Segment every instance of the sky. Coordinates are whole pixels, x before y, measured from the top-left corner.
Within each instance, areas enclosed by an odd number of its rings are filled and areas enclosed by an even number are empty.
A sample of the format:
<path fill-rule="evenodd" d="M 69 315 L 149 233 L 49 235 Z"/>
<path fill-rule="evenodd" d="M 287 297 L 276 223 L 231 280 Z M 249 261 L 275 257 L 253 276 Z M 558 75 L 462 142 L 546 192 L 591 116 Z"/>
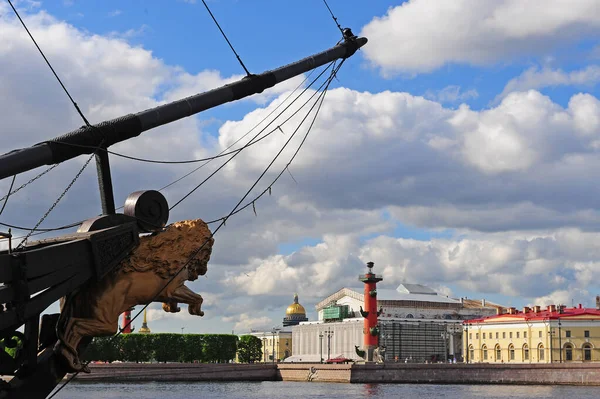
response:
<path fill-rule="evenodd" d="M 207 275 L 187 285 L 204 296 L 204 317 L 188 315 L 185 305 L 179 314 L 166 314 L 154 303 L 147 314 L 151 330 L 159 332 L 245 332 L 279 326 L 296 291 L 311 320 L 316 318 L 315 304 L 342 287 L 360 287 L 357 278 L 369 260 L 383 277 L 382 288 L 394 288 L 402 282 L 424 284 L 452 297 L 483 298 L 507 306 L 559 303 L 593 306 L 600 287 L 593 277 L 600 268 L 600 188 L 597 183 L 600 142 L 600 5 L 599 1 L 476 0 L 328 1 L 340 24 L 369 39 L 368 44 L 346 61 L 328 91 L 314 127 L 288 171 L 255 206 L 237 214 L 217 233 Z M 15 2 L 30 30 L 89 121 L 96 123 L 211 89 L 244 77 L 244 72 L 200 1 L 27 1 Z M 4 0 L 0 6 L 0 153 L 32 145 L 78 128 L 83 123 Z M 261 73 L 335 46 L 341 36 L 322 1 L 285 2 L 272 0 L 210 0 L 208 4 L 251 73 Z M 217 154 L 237 140 L 286 99 L 307 75 L 289 80 L 265 92 L 150 131 L 110 149 L 127 155 L 164 160 L 194 159 Z M 303 108 L 282 130 L 244 151 L 171 213 L 170 221 L 200 218 L 208 221 L 225 215 L 254 182 L 307 112 Z M 10 198 L 0 221 L 22 226 L 34 226 L 87 160 L 85 156 L 64 163 Z M 193 169 L 195 165 L 155 165 L 111 157 L 116 204 L 121 205 L 132 191 L 161 188 Z M 101 211 L 94 165 L 89 166 L 40 227 L 55 227 L 94 216 Z M 162 192 L 172 205 L 221 164 L 216 161 Z M 297 135 L 251 195 L 251 199 L 266 188 L 298 147 L 301 137 Z M 15 184 L 20 186 L 44 168 L 18 175 Z M 10 178 L 0 181 L 1 196 L 9 190 Z M 302 99 L 315 92 L 310 87 Z"/>

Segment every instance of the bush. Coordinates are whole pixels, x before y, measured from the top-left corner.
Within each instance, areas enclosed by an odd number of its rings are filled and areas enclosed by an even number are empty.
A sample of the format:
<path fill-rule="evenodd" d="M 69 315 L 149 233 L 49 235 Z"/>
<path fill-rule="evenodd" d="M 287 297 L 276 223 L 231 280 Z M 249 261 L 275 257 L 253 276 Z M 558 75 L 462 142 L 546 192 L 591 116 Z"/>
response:
<path fill-rule="evenodd" d="M 114 337 L 102 337 L 94 338 L 84 354 L 83 359 L 91 361 L 111 361 L 146 362 L 153 359 L 159 362 L 227 362 L 235 358 L 238 336 L 226 334 L 175 334 L 171 333 L 145 334 L 132 333 L 134 334 L 124 334 Z"/>

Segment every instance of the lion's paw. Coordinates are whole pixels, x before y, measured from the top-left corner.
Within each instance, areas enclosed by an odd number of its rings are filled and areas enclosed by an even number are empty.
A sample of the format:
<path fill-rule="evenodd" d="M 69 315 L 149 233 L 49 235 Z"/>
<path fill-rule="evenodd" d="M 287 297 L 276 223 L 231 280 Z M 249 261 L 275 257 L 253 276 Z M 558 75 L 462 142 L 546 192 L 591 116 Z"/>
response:
<path fill-rule="evenodd" d="M 202 316 L 204 315 L 204 313 L 201 309 L 201 303 L 195 303 L 197 304 L 192 304 L 188 305 L 188 310 L 191 315 L 195 315 Z"/>
<path fill-rule="evenodd" d="M 164 302 L 162 305 L 162 307 L 165 312 L 174 313 L 180 312 L 181 308 L 177 306 L 177 302 Z"/>

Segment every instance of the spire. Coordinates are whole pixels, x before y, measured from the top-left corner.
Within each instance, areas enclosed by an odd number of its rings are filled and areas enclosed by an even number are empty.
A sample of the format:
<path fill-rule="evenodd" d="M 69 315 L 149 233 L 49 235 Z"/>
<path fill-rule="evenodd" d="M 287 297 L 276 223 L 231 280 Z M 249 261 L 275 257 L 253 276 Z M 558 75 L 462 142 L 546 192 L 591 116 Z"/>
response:
<path fill-rule="evenodd" d="M 294 304 L 298 304 L 299 302 L 298 294 L 296 293 L 295 292 L 294 299 Z"/>
<path fill-rule="evenodd" d="M 148 326 L 147 323 L 147 309 L 144 309 L 144 314 L 142 327 L 139 329 L 139 333 L 146 334 L 152 333 Z"/>

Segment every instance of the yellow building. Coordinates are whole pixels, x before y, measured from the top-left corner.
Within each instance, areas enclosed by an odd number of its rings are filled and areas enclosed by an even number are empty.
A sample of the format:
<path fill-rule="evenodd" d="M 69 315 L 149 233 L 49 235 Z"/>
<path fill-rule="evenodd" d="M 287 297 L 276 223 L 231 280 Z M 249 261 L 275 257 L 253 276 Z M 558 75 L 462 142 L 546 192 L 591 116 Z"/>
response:
<path fill-rule="evenodd" d="M 570 308 L 563 306 L 550 305 L 543 311 L 540 306 L 526 307 L 521 311 L 509 307 L 506 313 L 463 322 L 463 357 L 466 362 L 513 363 L 589 362 L 600 361 L 600 309 L 576 307 Z"/>
<path fill-rule="evenodd" d="M 292 355 L 292 335 L 291 331 L 286 331 L 275 329 L 270 332 L 258 333 L 250 333 L 258 337 L 262 340 L 262 352 L 263 356 L 261 361 L 266 363 L 273 362 L 273 357 L 277 363 Z"/>
<path fill-rule="evenodd" d="M 260 338 L 262 342 L 262 357 L 261 362 L 277 362 L 282 361 L 292 355 L 292 331 L 278 328 L 274 328 L 270 331 L 252 331 L 248 334 Z M 299 302 L 297 294 L 294 294 L 293 303 L 287 307 L 285 316 L 283 320 L 283 327 L 290 327 L 298 324 L 303 321 L 307 321 L 306 312 L 304 307 Z"/>

